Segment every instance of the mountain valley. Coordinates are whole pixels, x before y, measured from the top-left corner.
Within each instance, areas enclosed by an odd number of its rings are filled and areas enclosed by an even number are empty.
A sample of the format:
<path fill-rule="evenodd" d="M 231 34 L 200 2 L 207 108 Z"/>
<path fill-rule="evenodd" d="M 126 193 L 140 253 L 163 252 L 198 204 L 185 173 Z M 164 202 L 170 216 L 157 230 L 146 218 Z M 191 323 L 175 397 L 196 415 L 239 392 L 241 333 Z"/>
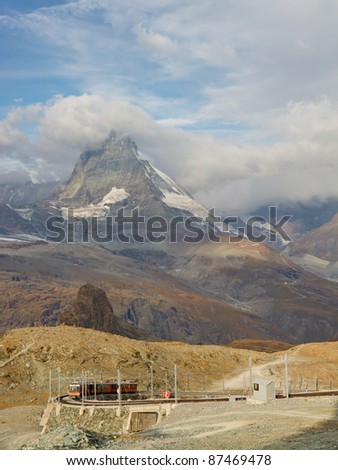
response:
<path fill-rule="evenodd" d="M 316 276 L 293 262 L 293 256 L 288 258 L 267 246 L 246 240 L 233 244 L 227 231 L 218 225 L 213 229 L 218 238 L 218 242 L 210 240 L 210 229 L 207 223 L 208 211 L 177 183 L 139 156 L 136 145 L 128 135 L 113 132 L 99 148 L 82 154 L 68 182 L 59 187 L 50 199 L 40 200 L 19 208 L 2 204 L 0 216 L 0 277 L 1 305 L 0 332 L 15 327 L 38 325 L 56 325 L 62 322 L 104 330 L 104 325 L 112 325 L 112 319 L 100 319 L 97 312 L 86 319 L 72 309 L 79 289 L 89 283 L 105 292 L 112 308 L 111 315 L 152 337 L 164 340 L 184 341 L 197 344 L 225 344 L 237 339 L 267 339 L 297 343 L 307 341 L 324 341 L 338 335 L 338 301 L 336 284 Z M 126 243 L 119 239 L 119 229 L 107 243 L 81 243 L 86 221 L 97 220 L 99 225 L 123 210 L 129 216 L 137 209 L 144 218 L 155 217 L 155 241 L 148 240 L 148 225 L 143 229 L 144 243 L 133 241 Z M 74 230 L 74 242 L 45 242 L 47 221 L 51 217 Z M 178 227 L 174 243 L 170 229 L 160 244 L 156 238 L 176 218 L 184 219 L 195 217 L 194 225 Z M 183 240 L 187 230 L 190 235 L 203 234 L 202 239 L 188 243 Z M 129 224 L 125 234 L 133 234 L 133 227 Z M 72 219 L 66 218 L 70 210 Z"/>

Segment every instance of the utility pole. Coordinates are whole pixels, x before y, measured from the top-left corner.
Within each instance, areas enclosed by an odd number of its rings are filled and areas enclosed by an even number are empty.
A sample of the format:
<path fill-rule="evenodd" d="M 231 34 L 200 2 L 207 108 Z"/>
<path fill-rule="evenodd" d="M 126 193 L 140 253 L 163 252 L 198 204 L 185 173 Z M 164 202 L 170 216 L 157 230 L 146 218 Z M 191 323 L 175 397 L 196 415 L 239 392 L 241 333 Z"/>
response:
<path fill-rule="evenodd" d="M 177 366 L 178 365 L 174 364 L 174 386 L 175 400 L 175 404 L 179 403 L 178 402 L 177 391 Z"/>
<path fill-rule="evenodd" d="M 96 375 L 96 369 L 94 369 L 94 399 L 96 402 L 97 396 L 97 392 L 96 388 L 97 390 Z"/>
<path fill-rule="evenodd" d="M 253 392 L 252 373 L 252 357 L 250 354 L 249 359 L 249 393 L 251 397 Z"/>
<path fill-rule="evenodd" d="M 60 403 L 61 399 L 60 397 L 61 393 L 61 383 L 60 368 L 58 371 L 58 400 Z"/>
<path fill-rule="evenodd" d="M 85 397 L 85 401 L 87 398 L 87 371 L 84 371 L 84 387 Z"/>
<path fill-rule="evenodd" d="M 244 397 L 247 388 L 246 379 L 246 375 L 244 372 L 243 377 L 243 395 Z"/>
<path fill-rule="evenodd" d="M 153 365 L 150 365 L 150 380 L 151 382 L 150 387 L 151 385 L 150 394 L 150 398 L 153 399 L 153 391 L 154 393 L 153 384 Z"/>
<path fill-rule="evenodd" d="M 288 375 L 288 355 L 289 354 L 285 353 L 285 396 L 288 400 L 289 396 L 289 392 Z"/>
<path fill-rule="evenodd" d="M 52 372 L 50 369 L 49 374 L 49 384 L 48 388 L 49 392 L 49 397 L 48 402 L 51 403 L 52 401 Z"/>
<path fill-rule="evenodd" d="M 82 406 L 84 406 L 84 372 L 82 369 L 81 384 L 81 391 L 82 393 L 81 392 L 82 398 Z"/>
<path fill-rule="evenodd" d="M 120 417 L 121 407 L 121 379 L 120 370 L 117 370 L 117 374 L 118 390 L 117 388 L 118 396 L 118 411 Z"/>
<path fill-rule="evenodd" d="M 103 372 L 101 369 L 100 374 L 100 385 L 101 399 L 103 399 Z"/>

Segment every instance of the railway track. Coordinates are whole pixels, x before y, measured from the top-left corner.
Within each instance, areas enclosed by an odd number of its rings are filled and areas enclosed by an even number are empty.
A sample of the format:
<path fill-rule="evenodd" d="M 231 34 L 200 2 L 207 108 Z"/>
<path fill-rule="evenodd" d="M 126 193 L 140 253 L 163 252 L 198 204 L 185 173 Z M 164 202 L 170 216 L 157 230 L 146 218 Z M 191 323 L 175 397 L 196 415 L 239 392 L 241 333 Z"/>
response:
<path fill-rule="evenodd" d="M 190 403 L 223 402 L 227 402 L 230 400 L 230 396 L 225 397 L 205 398 L 200 397 L 196 398 L 179 398 L 175 402 L 175 398 L 151 399 L 122 400 L 121 400 L 120 404 L 118 400 L 78 400 L 70 398 L 68 395 L 66 395 L 55 398 L 54 402 L 63 404 L 71 406 L 117 406 L 130 406 L 151 405 L 155 405 L 173 403 Z M 247 400 L 245 396 L 236 396 L 231 398 L 232 400 L 239 401 L 243 401 Z"/>
<path fill-rule="evenodd" d="M 246 401 L 247 397 L 243 395 L 234 395 L 207 397 L 194 397 L 178 398 L 175 402 L 175 398 L 136 399 L 122 399 L 120 403 L 117 399 L 113 400 L 93 400 L 95 399 L 77 400 L 72 398 L 67 395 L 62 395 L 54 399 L 54 403 L 60 403 L 65 405 L 78 407 L 85 406 L 105 407 L 108 406 L 130 406 L 151 405 L 155 405 L 173 403 L 207 403 L 218 402 L 241 401 Z M 337 396 L 338 396 L 338 390 L 333 390 L 331 391 L 319 391 L 297 392 L 289 393 L 289 398 L 306 397 Z M 282 394 L 277 394 L 275 399 L 282 399 L 286 397 Z"/>
<path fill-rule="evenodd" d="M 334 390 L 330 391 L 317 391 L 297 392 L 293 392 L 289 393 L 289 398 L 306 397 L 310 397 L 331 396 L 337 396 L 338 394 L 338 390 Z M 277 394 L 276 397 L 278 399 L 285 398 L 285 395 L 281 394 Z"/>

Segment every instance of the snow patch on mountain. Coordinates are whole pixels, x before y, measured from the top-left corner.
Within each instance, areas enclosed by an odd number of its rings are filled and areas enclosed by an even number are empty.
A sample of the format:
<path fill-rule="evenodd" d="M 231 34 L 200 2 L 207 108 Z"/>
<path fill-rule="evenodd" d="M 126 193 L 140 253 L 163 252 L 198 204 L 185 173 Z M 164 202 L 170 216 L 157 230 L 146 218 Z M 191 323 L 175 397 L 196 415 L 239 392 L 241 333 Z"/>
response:
<path fill-rule="evenodd" d="M 113 187 L 110 192 L 105 195 L 99 204 L 100 205 L 105 205 L 114 204 L 121 201 L 125 200 L 129 195 L 124 188 L 119 188 Z"/>
<path fill-rule="evenodd" d="M 208 216 L 208 211 L 202 204 L 195 200 L 182 188 L 172 179 L 167 175 L 150 164 L 149 162 L 145 161 L 145 166 L 148 176 L 162 194 L 162 201 L 169 207 L 171 207 L 188 212 L 195 216 L 203 218 L 203 219 Z"/>
<path fill-rule="evenodd" d="M 151 165 L 152 169 L 166 182 L 170 189 L 172 191 L 178 194 L 183 194 L 183 191 L 178 188 L 176 183 L 167 175 Z"/>
<path fill-rule="evenodd" d="M 71 216 L 72 217 L 81 218 L 85 218 L 96 217 L 100 218 L 104 217 L 108 215 L 108 208 L 109 207 L 91 204 L 89 205 L 84 207 L 71 209 L 66 207 L 62 209 L 62 216 L 67 219 Z"/>
<path fill-rule="evenodd" d="M 29 208 L 28 209 L 26 208 L 20 209 L 22 208 L 15 208 L 8 204 L 8 207 L 15 211 L 19 216 L 25 220 L 30 221 L 31 221 L 32 217 L 33 210 Z"/>
<path fill-rule="evenodd" d="M 17 233 L 19 234 L 5 235 L 1 234 L 0 238 L 0 242 L 27 242 L 27 243 L 39 241 L 44 241 L 46 240 L 42 238 L 34 235 L 32 235 L 21 233 Z"/>
<path fill-rule="evenodd" d="M 196 201 L 187 195 L 183 194 L 180 194 L 175 191 L 168 191 L 162 190 L 163 196 L 162 200 L 167 206 L 190 212 L 195 216 L 203 218 L 207 217 L 208 213 L 207 209 L 203 207 L 200 203 Z"/>
<path fill-rule="evenodd" d="M 91 204 L 87 206 L 83 207 L 77 208 L 72 209 L 72 213 L 73 217 L 83 218 L 84 217 L 104 217 L 108 215 L 110 206 L 123 201 L 129 197 L 129 195 L 124 188 L 119 188 L 113 187 L 102 199 L 99 203 L 95 204 Z M 67 208 L 62 208 L 62 212 L 63 216 L 67 218 L 67 214 L 70 212 L 67 212 Z"/>

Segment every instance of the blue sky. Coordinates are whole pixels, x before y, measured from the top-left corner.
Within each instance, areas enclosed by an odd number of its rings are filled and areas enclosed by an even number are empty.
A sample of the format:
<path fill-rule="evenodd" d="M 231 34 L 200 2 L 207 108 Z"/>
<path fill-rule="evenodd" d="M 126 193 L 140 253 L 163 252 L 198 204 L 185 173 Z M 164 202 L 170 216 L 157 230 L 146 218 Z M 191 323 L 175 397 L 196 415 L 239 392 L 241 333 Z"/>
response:
<path fill-rule="evenodd" d="M 2 6 L 3 12 L 1 34 L 1 53 L 2 65 L 0 98 L 4 110 L 18 102 L 29 104 L 39 101 L 43 102 L 55 95 L 97 93 L 108 98 L 126 99 L 152 113 L 154 119 L 181 118 L 191 120 L 191 114 L 195 115 L 208 100 L 203 89 L 209 84 L 213 86 L 223 82 L 224 70 L 223 64 L 214 64 L 213 58 L 188 58 L 195 46 L 186 40 L 188 56 L 180 50 L 180 37 L 152 30 L 151 22 L 162 19 L 161 15 L 171 15 L 177 11 L 179 2 L 168 2 L 168 7 L 152 8 L 157 2 L 139 2 L 139 9 L 134 8 L 134 2 L 81 1 L 68 4 L 64 2 L 53 7 L 53 2 L 9 2 Z"/>
<path fill-rule="evenodd" d="M 130 133 L 144 153 L 158 166 L 183 184 L 206 204 L 248 209 L 269 199 L 310 201 L 314 197 L 326 198 L 338 193 L 337 185 L 331 175 L 337 175 L 338 75 L 338 3 L 333 0 L 287 0 L 280 2 L 265 0 L 161 0 L 116 0 L 32 1 L 4 0 L 0 6 L 0 155 L 1 181 L 19 177 L 39 180 L 67 178 L 81 150 L 97 145 L 113 126 Z M 302 185 L 297 184 L 297 178 L 302 178 Z"/>

